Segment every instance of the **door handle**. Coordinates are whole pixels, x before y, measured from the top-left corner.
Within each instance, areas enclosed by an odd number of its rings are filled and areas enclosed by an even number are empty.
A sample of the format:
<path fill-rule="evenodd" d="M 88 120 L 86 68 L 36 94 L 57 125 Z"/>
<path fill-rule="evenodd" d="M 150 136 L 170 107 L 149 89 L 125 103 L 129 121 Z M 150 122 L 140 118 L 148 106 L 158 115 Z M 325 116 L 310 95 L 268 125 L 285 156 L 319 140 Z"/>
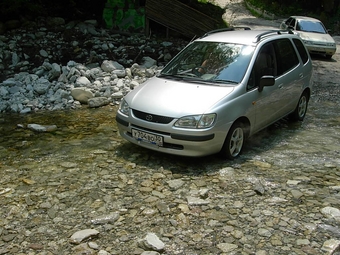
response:
<path fill-rule="evenodd" d="M 279 84 L 278 87 L 280 89 L 284 88 L 283 87 L 283 84 Z"/>

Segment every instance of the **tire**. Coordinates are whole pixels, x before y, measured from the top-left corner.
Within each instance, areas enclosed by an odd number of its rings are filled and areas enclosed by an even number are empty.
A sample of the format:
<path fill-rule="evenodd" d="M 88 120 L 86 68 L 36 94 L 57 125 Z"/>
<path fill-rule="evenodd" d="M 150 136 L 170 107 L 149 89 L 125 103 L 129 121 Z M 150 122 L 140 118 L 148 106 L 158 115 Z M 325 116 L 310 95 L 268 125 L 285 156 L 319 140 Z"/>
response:
<path fill-rule="evenodd" d="M 307 112 L 307 110 L 309 98 L 308 94 L 305 91 L 301 96 L 296 107 L 294 111 L 291 115 L 291 119 L 294 121 L 303 121 Z"/>
<path fill-rule="evenodd" d="M 224 144 L 220 152 L 220 154 L 224 159 L 228 159 L 232 160 L 238 157 L 242 151 L 245 139 L 245 135 L 244 124 L 243 126 L 241 122 L 235 122 L 230 129 L 224 142 Z"/>

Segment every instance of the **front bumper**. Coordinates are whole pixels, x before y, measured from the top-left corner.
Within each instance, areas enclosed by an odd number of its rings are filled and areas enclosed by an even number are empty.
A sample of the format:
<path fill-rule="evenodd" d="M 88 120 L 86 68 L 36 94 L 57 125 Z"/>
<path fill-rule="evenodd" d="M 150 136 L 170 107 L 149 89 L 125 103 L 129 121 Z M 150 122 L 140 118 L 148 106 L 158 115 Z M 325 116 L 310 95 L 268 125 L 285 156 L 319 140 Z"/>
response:
<path fill-rule="evenodd" d="M 327 46 L 321 45 L 310 44 L 306 44 L 306 48 L 307 48 L 310 54 L 318 54 L 332 56 L 334 55 L 336 51 L 336 47 Z"/>
<path fill-rule="evenodd" d="M 131 117 L 132 116 L 127 117 L 117 112 L 116 119 L 120 135 L 125 139 L 136 145 L 156 151 L 176 155 L 194 157 L 204 156 L 217 153 L 221 150 L 226 136 L 226 132 L 224 129 L 224 132 L 212 129 L 204 130 L 186 130 L 173 128 L 173 124 L 169 124 L 165 125 L 152 123 Z M 163 137 L 163 143 L 161 147 L 154 143 L 150 143 L 134 138 L 132 134 L 132 129 L 141 131 Z"/>

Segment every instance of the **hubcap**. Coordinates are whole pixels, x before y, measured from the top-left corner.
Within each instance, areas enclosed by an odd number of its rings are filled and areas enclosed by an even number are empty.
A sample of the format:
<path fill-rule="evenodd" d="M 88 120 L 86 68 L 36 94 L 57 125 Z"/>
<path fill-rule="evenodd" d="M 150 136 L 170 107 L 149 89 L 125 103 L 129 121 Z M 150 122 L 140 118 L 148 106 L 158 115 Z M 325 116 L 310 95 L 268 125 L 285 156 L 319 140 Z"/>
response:
<path fill-rule="evenodd" d="M 307 100 L 305 96 L 302 96 L 299 102 L 298 111 L 299 117 L 303 117 L 305 115 L 306 111 L 307 104 Z"/>
<path fill-rule="evenodd" d="M 243 129 L 241 128 L 236 128 L 232 134 L 230 141 L 229 150 L 231 155 L 234 157 L 238 156 L 238 155 L 241 151 L 243 144 L 243 138 L 244 140 L 243 133 Z"/>

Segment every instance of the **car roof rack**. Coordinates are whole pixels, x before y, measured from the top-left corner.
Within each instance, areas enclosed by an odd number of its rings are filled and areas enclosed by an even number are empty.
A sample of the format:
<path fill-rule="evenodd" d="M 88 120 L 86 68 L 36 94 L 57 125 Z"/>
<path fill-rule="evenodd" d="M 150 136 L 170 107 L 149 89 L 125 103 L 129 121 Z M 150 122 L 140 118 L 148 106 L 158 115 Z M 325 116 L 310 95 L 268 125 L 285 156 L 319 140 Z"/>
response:
<path fill-rule="evenodd" d="M 200 38 L 202 38 L 215 33 L 230 31 L 241 30 L 251 30 L 251 28 L 244 26 L 237 26 L 235 27 L 230 27 L 218 29 L 213 30 L 206 33 Z"/>
<path fill-rule="evenodd" d="M 254 41 L 254 43 L 255 43 L 259 42 L 262 38 L 273 34 L 279 34 L 279 35 L 283 33 L 294 34 L 294 32 L 292 30 L 288 29 L 286 30 L 273 30 L 267 31 L 257 35 Z"/>

